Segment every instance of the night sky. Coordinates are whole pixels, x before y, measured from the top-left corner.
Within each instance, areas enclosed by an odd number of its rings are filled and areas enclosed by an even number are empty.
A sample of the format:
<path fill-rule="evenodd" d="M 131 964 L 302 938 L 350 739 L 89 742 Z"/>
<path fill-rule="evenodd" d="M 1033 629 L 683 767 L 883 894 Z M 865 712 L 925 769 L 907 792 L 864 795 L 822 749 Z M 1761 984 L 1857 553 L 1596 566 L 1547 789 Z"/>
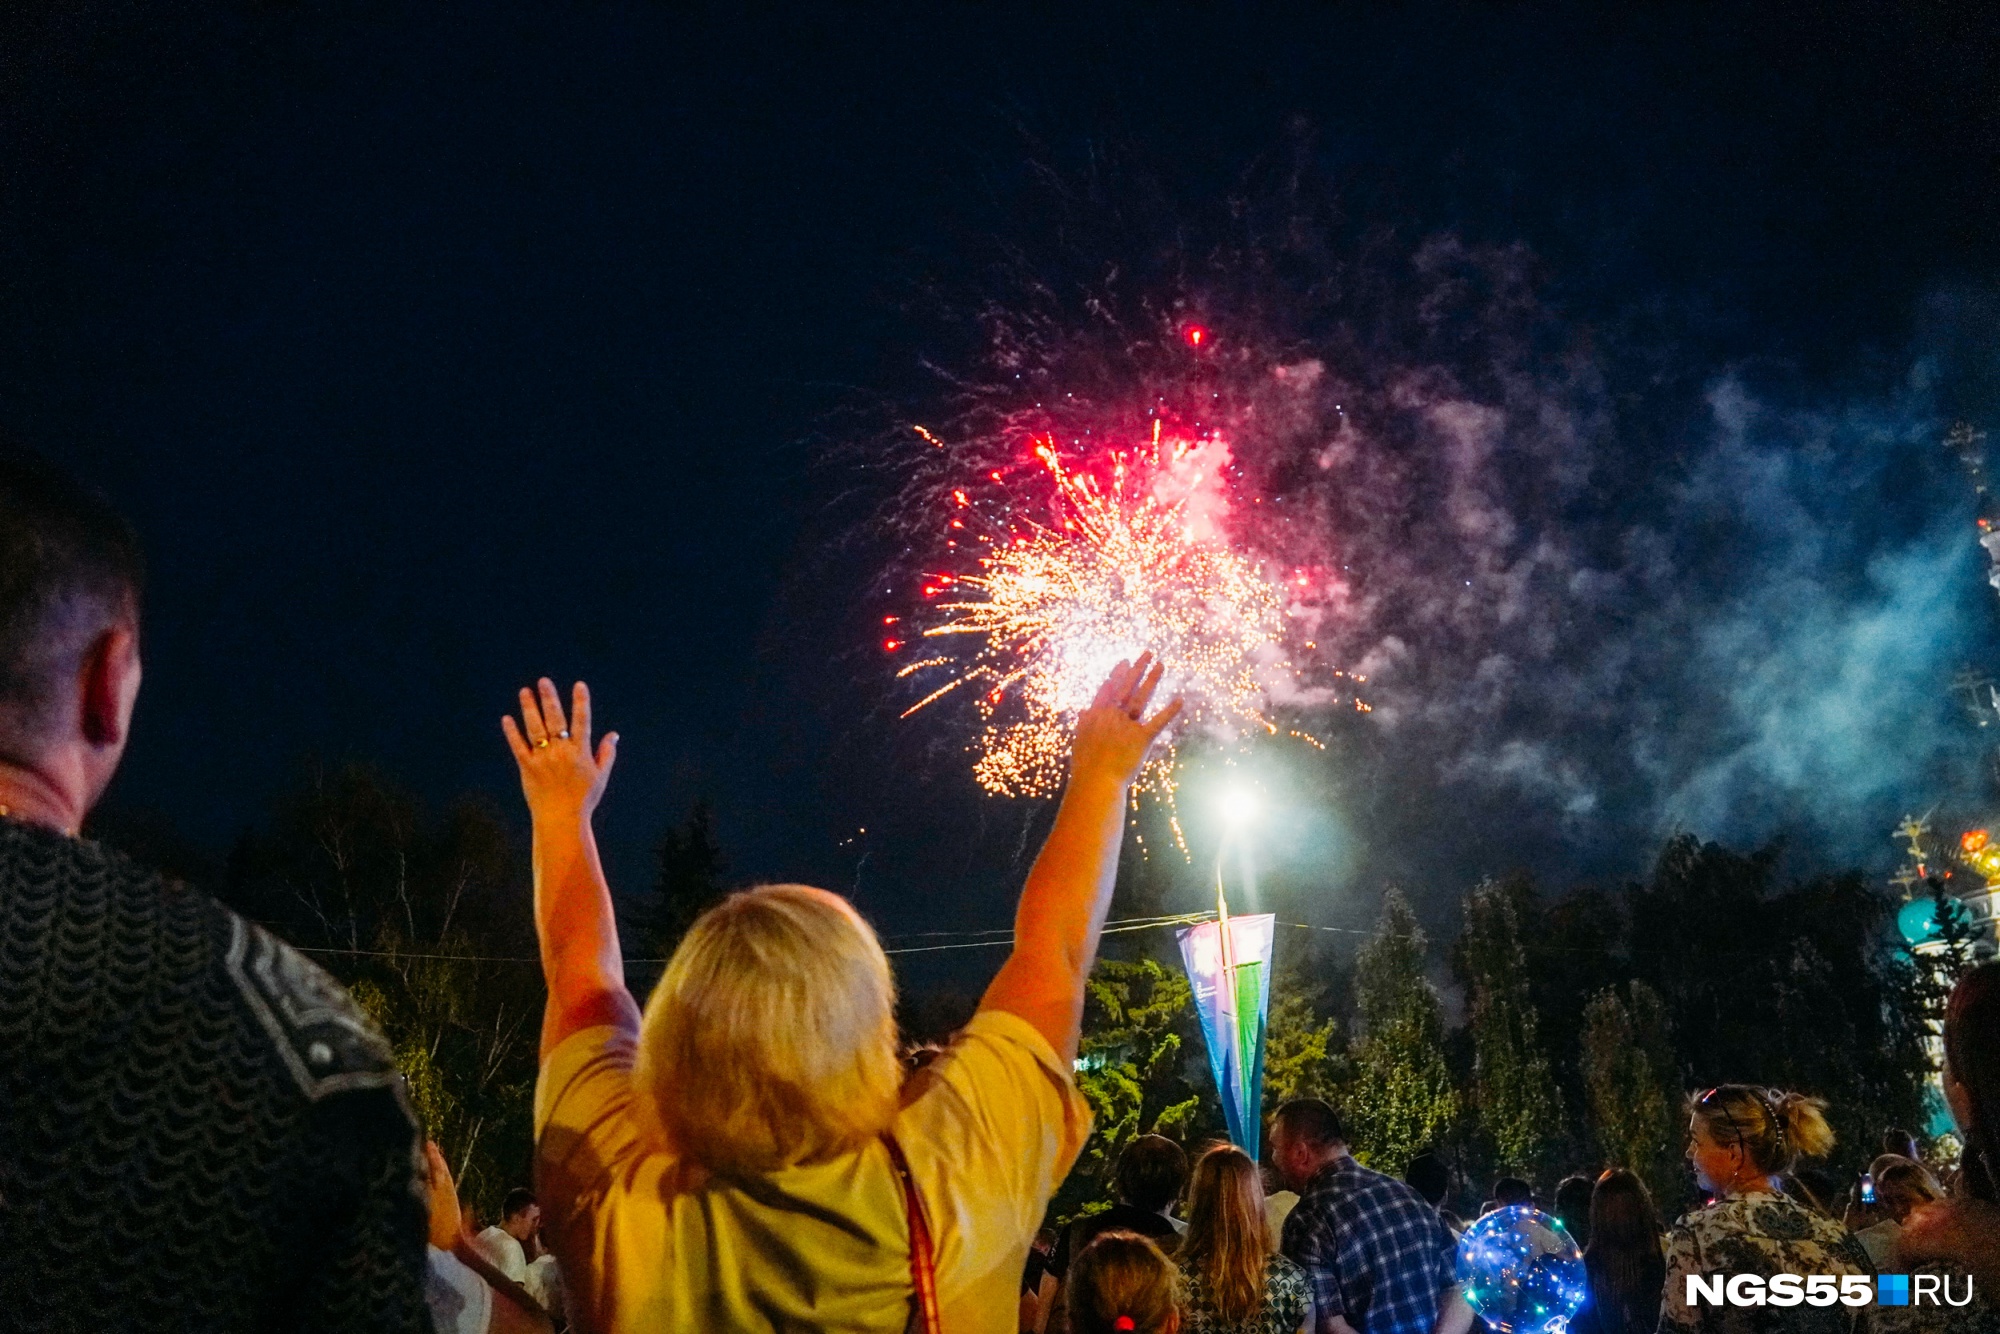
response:
<path fill-rule="evenodd" d="M 1810 662 L 1757 697 L 1725 691 L 1743 726 L 1725 736 L 1669 712 L 1651 724 L 1687 752 L 1660 791 L 1598 781 L 1632 751 L 1622 686 L 1517 725 L 1591 740 L 1574 761 L 1532 757 L 1491 718 L 1476 754 L 1374 736 L 1370 772 L 1427 825 L 1336 811 L 1328 839 L 1273 840 L 1272 903 L 1313 921 L 1364 926 L 1386 875 L 1401 876 L 1436 922 L 1473 876 L 1527 865 L 1553 885 L 1641 871 L 1671 826 L 1751 844 L 1782 834 L 1832 860 L 1887 866 L 1886 820 L 1978 771 L 1941 684 L 1962 663 L 2000 659 L 1963 480 L 1934 444 L 1937 423 L 1998 407 L 2000 20 L 1938 6 L 982 6 L 834 7 L 219 5 L 199 19 L 152 6 L 83 3 L 13 9 L 0 41 L 0 426 L 99 484 L 138 524 L 153 564 L 145 694 L 116 800 L 222 849 L 313 756 L 370 760 L 435 800 L 477 789 L 513 811 L 513 777 L 495 725 L 515 686 L 541 673 L 588 679 L 625 745 L 599 828 L 617 882 L 643 880 L 652 842 L 701 795 L 714 799 L 734 874 L 851 889 L 887 932 L 1004 926 L 1034 808 L 978 796 L 953 752 L 964 719 L 900 722 L 837 541 L 864 517 L 843 449 L 925 402 L 939 306 L 1009 299 L 993 257 L 1055 253 L 1032 195 L 1115 159 L 1173 209 L 1205 217 L 1269 154 L 1296 151 L 1356 218 L 1391 236 L 1521 248 L 1553 318 L 1615 348 L 1619 478 L 1715 458 L 1846 480 L 1839 496 L 1749 516 L 1787 530 L 1706 573 L 1700 516 L 1663 526 L 1677 586 L 1706 588 L 1675 625 L 1771 624 L 1774 608 L 1824 596 L 1825 615 L 1733 649 L 1739 663 L 1859 642 L 1899 644 L 1864 681 Z M 1820 754 L 1857 726 L 1848 694 L 1881 711 L 1859 756 L 1830 770 L 1740 757 L 1788 718 L 1817 718 Z M 1728 753 L 1768 802 L 1680 781 Z M 1542 652 L 1603 654 L 1607 630 L 1558 619 Z M 1729 454 L 1729 403 L 1788 424 Z M 1551 522 L 1586 530 L 1621 500 L 1591 491 Z M 1924 597 L 1866 593 L 1888 567 Z M 1888 774 L 1839 802 L 1847 774 Z"/>

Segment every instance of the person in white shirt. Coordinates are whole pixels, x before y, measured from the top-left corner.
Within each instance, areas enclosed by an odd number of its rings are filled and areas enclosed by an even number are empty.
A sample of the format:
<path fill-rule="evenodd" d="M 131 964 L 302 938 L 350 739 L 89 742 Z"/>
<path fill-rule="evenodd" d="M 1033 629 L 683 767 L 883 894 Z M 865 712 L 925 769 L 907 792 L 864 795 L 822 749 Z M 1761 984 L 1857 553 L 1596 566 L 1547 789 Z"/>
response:
<path fill-rule="evenodd" d="M 567 1320 L 564 1297 L 563 1280 L 555 1255 L 544 1251 L 528 1263 L 526 1280 L 523 1285 L 559 1328 Z"/>
<path fill-rule="evenodd" d="M 537 1308 L 521 1287 L 499 1272 L 479 1249 L 462 1213 L 449 1167 L 435 1142 L 425 1142 L 429 1199 L 429 1234 L 425 1296 L 435 1334 L 551 1334 L 553 1326 L 542 1308 Z"/>
<path fill-rule="evenodd" d="M 528 1262 L 525 1246 L 538 1230 L 541 1220 L 541 1212 L 533 1194 L 525 1188 L 518 1187 L 509 1191 L 503 1202 L 501 1222 L 482 1230 L 476 1240 L 481 1251 L 497 1269 L 515 1282 L 525 1284 L 528 1272 Z"/>

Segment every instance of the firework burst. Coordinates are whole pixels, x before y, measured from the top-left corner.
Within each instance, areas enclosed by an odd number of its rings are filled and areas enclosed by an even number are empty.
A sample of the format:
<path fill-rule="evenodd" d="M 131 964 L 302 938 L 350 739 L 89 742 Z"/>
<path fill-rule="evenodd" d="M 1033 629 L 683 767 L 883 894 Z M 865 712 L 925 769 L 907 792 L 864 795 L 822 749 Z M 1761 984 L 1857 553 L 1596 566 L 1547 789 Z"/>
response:
<path fill-rule="evenodd" d="M 1160 694 L 1184 699 L 1183 726 L 1226 738 L 1279 730 L 1266 714 L 1272 681 L 1293 671 L 1284 646 L 1287 623 L 1284 597 L 1257 564 L 1234 551 L 1227 538 L 1229 448 L 1224 440 L 1164 438 L 1157 420 L 1150 441 L 1134 449 L 1109 449 L 1091 466 L 1066 464 L 1049 437 L 1034 441 L 1035 485 L 1047 507 L 1028 518 L 1016 492 L 989 507 L 965 487 L 951 490 L 953 545 L 978 553 L 974 569 L 932 574 L 922 587 L 933 608 L 920 644 L 939 649 L 900 669 L 903 678 L 940 679 L 904 716 L 961 692 L 974 694 L 983 726 L 975 751 L 974 776 L 990 792 L 1007 795 L 1046 795 L 1061 786 L 1071 727 L 1114 663 L 1151 648 L 1167 668 Z M 1142 774 L 1141 788 L 1171 790 L 1172 744 Z"/>

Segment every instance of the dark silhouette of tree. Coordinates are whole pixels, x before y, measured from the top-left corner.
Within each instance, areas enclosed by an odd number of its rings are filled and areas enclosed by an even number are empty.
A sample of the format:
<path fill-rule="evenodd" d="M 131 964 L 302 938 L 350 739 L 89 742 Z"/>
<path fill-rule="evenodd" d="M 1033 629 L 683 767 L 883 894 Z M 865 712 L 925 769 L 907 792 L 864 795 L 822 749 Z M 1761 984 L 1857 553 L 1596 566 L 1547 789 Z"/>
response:
<path fill-rule="evenodd" d="M 1428 941 L 1401 891 L 1393 887 L 1386 892 L 1378 930 L 1357 959 L 1355 991 L 1359 1034 L 1350 1051 L 1354 1069 L 1353 1096 L 1347 1107 L 1355 1153 L 1375 1169 L 1399 1175 L 1411 1156 L 1438 1143 L 1453 1127 L 1461 1104 L 1445 1057 L 1442 1013 L 1438 998 L 1424 974 Z"/>
<path fill-rule="evenodd" d="M 1316 1096 L 1338 1104 L 1345 1100 L 1353 1075 L 1340 1018 L 1342 974 L 1321 953 L 1307 945 L 1294 946 L 1289 936 L 1280 936 L 1266 1032 L 1263 1103 L 1266 1116 L 1288 1099 Z"/>
<path fill-rule="evenodd" d="M 464 798 L 439 815 L 365 766 L 329 770 L 313 764 L 295 789 L 278 798 L 269 829 L 244 836 L 233 851 L 219 896 L 251 918 L 264 922 L 344 982 L 389 1035 L 418 1115 L 459 1175 L 461 1195 L 490 1217 L 507 1189 L 530 1182 L 531 1106 L 544 993 L 535 945 L 527 861 L 490 809 Z"/>
<path fill-rule="evenodd" d="M 1464 899 L 1462 930 L 1453 952 L 1455 968 L 1466 992 L 1474 1060 L 1469 1101 L 1476 1114 L 1479 1137 L 1491 1153 L 1490 1166 L 1546 1180 L 1562 1135 L 1562 1104 L 1541 1039 L 1516 904 L 1520 891 L 1488 879 L 1475 886 Z"/>
<path fill-rule="evenodd" d="M 1531 997 L 1537 1015 L 1543 1050 L 1550 1054 L 1556 1088 L 1567 1112 L 1555 1151 L 1565 1164 L 1589 1163 L 1594 1153 L 1580 1111 L 1589 1104 L 1582 1069 L 1572 1058 L 1582 1043 L 1587 1009 L 1593 997 L 1631 977 L 1624 914 L 1617 896 L 1600 888 L 1583 886 L 1547 903 L 1539 899 L 1527 879 L 1518 876 L 1507 882 L 1518 917 Z"/>
<path fill-rule="evenodd" d="M 1668 842 L 1649 883 L 1633 890 L 1629 948 L 1633 973 L 1657 991 L 1666 1008 L 1686 1088 L 1736 1081 L 1776 1086 L 1825 1097 L 1838 1141 L 1834 1165 L 1862 1171 L 1883 1126 L 1922 1123 L 1923 1015 L 1910 1003 L 1914 982 L 1910 968 L 1888 944 L 1891 898 L 1855 873 L 1822 876 L 1782 888 L 1776 882 L 1777 850 L 1769 847 L 1747 856 L 1682 835 Z"/>
<path fill-rule="evenodd" d="M 648 896 L 631 910 L 626 963 L 627 985 L 642 1004 L 664 970 L 665 962 L 700 915 L 726 895 L 726 861 L 716 834 L 713 808 L 705 798 L 695 802 L 687 818 L 665 834 L 655 849 L 655 878 Z"/>
<path fill-rule="evenodd" d="M 1607 988 L 1585 1006 L 1580 1062 L 1587 1098 L 1588 1118 L 1597 1151 L 1590 1168 L 1626 1167 L 1646 1181 L 1658 1207 L 1671 1217 L 1688 1195 L 1689 1180 L 1677 1154 L 1682 1096 L 1664 1003 L 1645 982 L 1632 981 L 1622 998 L 1616 989 Z"/>

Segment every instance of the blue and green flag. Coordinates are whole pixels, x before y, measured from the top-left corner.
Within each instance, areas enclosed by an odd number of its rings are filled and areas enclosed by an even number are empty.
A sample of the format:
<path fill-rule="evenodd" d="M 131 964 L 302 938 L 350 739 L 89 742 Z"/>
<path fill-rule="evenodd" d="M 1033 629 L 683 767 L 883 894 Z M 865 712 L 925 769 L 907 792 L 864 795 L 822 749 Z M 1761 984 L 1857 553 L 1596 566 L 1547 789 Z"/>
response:
<path fill-rule="evenodd" d="M 1181 929 L 1178 940 L 1232 1142 L 1255 1158 L 1259 1152 L 1264 1049 L 1275 919 L 1271 914 L 1229 917 L 1226 950 L 1221 923 L 1212 921 Z"/>

